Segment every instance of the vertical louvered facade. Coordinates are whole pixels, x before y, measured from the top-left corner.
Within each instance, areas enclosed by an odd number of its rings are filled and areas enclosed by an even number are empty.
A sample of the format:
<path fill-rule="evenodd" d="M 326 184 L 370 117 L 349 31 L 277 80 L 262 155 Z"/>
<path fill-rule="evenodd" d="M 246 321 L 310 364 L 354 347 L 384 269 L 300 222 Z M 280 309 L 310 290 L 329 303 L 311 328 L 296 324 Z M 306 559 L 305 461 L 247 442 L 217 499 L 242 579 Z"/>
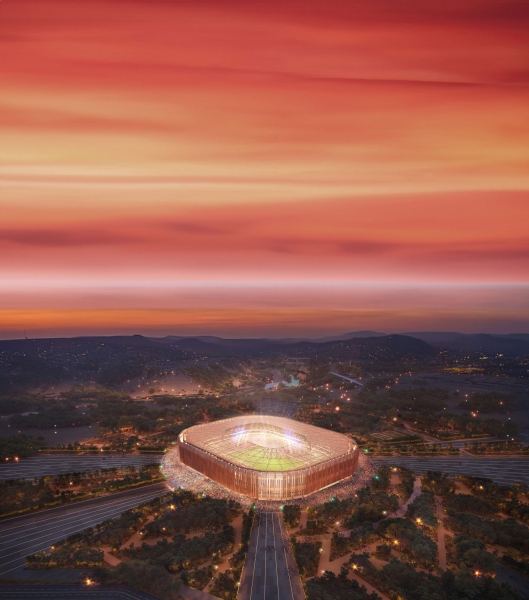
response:
<path fill-rule="evenodd" d="M 327 457 L 322 460 L 308 460 L 306 465 L 291 470 L 273 471 L 253 469 L 231 460 L 220 451 L 212 452 L 207 448 L 209 440 L 215 439 L 213 426 L 224 422 L 220 421 L 213 424 L 200 425 L 186 430 L 179 435 L 178 449 L 181 462 L 232 491 L 256 499 L 282 501 L 295 498 L 303 497 L 353 475 L 358 465 L 359 450 L 356 444 L 350 438 L 309 425 L 295 423 L 296 427 L 302 430 L 307 437 L 325 441 L 328 436 L 340 452 L 327 451 Z M 289 422 L 289 432 L 293 428 L 290 420 L 282 419 Z M 230 438 L 226 436 L 226 446 L 230 445 Z M 237 419 L 226 419 L 226 424 Z M 206 435 L 203 445 L 199 440 Z M 217 443 L 216 448 L 220 449 L 221 445 Z M 338 441 L 337 436 L 344 439 Z"/>

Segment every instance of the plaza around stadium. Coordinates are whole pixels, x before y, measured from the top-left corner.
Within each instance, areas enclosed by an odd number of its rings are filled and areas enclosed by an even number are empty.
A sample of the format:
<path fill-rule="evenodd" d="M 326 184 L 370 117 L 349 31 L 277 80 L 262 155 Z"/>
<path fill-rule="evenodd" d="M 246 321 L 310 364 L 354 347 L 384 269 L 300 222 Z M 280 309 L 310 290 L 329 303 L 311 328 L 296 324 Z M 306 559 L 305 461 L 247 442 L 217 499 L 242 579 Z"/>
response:
<path fill-rule="evenodd" d="M 361 455 L 355 441 L 347 436 L 283 417 L 260 414 L 236 417 L 198 425 L 182 431 L 174 448 L 164 459 L 163 468 L 172 489 L 182 488 L 213 496 L 233 499 L 246 506 L 256 503 L 262 507 L 293 502 L 308 505 L 324 502 L 330 499 L 350 497 L 371 478 L 372 470 L 367 459 Z"/>

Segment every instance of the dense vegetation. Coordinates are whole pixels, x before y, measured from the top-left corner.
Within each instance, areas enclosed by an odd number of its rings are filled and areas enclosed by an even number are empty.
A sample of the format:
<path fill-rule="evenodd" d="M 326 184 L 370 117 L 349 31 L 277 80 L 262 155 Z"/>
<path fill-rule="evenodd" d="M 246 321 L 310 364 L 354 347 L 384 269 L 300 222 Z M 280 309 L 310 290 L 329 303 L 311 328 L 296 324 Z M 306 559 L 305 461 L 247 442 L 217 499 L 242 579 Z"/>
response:
<path fill-rule="evenodd" d="M 307 600 L 379 600 L 380 596 L 376 593 L 368 594 L 365 586 L 360 586 L 356 580 L 349 580 L 347 577 L 348 570 L 343 568 L 338 576 L 331 572 L 327 571 L 320 577 L 314 577 L 307 582 L 306 590 Z"/>
<path fill-rule="evenodd" d="M 312 577 L 317 574 L 320 557 L 321 542 L 300 542 L 294 536 L 291 539 L 295 560 L 301 577 Z"/>
<path fill-rule="evenodd" d="M 67 405 L 58 406 L 42 411 L 37 414 L 19 415 L 13 415 L 9 420 L 10 424 L 15 427 L 22 428 L 32 428 L 49 429 L 59 427 L 67 427 L 88 425 L 94 421 L 89 416 L 81 413 L 76 410 L 75 406 Z"/>
<path fill-rule="evenodd" d="M 0 415 L 7 415 L 26 412 L 33 410 L 38 410 L 52 402 L 45 396 L 41 394 L 37 394 L 26 392 L 15 392 L 8 394 L 0 395 Z"/>
<path fill-rule="evenodd" d="M 91 543 L 84 539 L 80 539 L 66 543 L 62 543 L 53 547 L 48 555 L 45 550 L 43 550 L 27 557 L 27 564 L 29 568 L 37 569 L 78 568 L 90 568 L 103 566 L 104 552 L 98 548 L 94 548 Z"/>
<path fill-rule="evenodd" d="M 40 552 L 26 558 L 29 568 L 75 568 L 98 567 L 97 577 L 102 583 L 125 582 L 134 587 L 155 593 L 164 598 L 175 598 L 178 588 L 178 581 L 170 575 L 179 574 L 182 580 L 200 587 L 209 581 L 213 573 L 213 567 L 196 568 L 207 561 L 213 565 L 223 562 L 225 556 L 234 550 L 235 530 L 225 519 L 231 520 L 241 509 L 235 503 L 199 496 L 182 489 L 125 512 L 115 519 L 110 519 L 54 545 L 50 554 Z M 232 557 L 231 569 L 217 578 L 215 584 L 219 589 L 231 586 L 236 591 L 248 545 L 254 511 L 244 515 L 241 547 Z M 125 543 L 138 531 L 148 538 L 148 518 L 151 514 L 159 524 L 170 514 L 172 518 L 174 535 L 162 530 L 156 544 L 150 545 L 144 542 L 139 547 L 132 543 L 125 547 Z M 115 568 L 104 566 L 102 546 L 110 546 L 112 553 L 124 561 Z M 205 531 L 204 535 L 187 538 L 186 531 L 190 530 Z M 159 581 L 148 581 L 148 576 L 156 576 Z M 199 514 L 204 515 L 205 520 L 199 518 Z M 228 599 L 234 596 L 221 596 Z"/>
<path fill-rule="evenodd" d="M 515 397 L 511 394 L 504 394 L 494 391 L 490 392 L 476 392 L 469 398 L 462 401 L 458 404 L 458 407 L 470 411 L 485 413 L 490 413 L 494 412 L 499 413 L 509 413 L 513 408 L 515 404 Z"/>
<path fill-rule="evenodd" d="M 526 526 L 517 522 L 515 518 L 510 518 L 503 520 L 486 519 L 480 516 L 469 513 L 460 513 L 449 510 L 448 515 L 447 523 L 452 530 L 483 541 L 488 544 L 496 544 L 503 547 L 509 547 L 518 550 L 525 555 L 529 555 L 529 528 Z"/>
<path fill-rule="evenodd" d="M 197 536 L 187 539 L 185 534 L 178 534 L 172 537 L 171 543 L 166 539 L 159 541 L 154 545 L 143 544 L 139 547 L 119 550 L 119 556 L 131 560 L 137 559 L 161 566 L 171 573 L 175 573 L 195 567 L 211 559 L 213 563 L 222 562 L 222 557 L 233 550 L 233 546 L 235 539 L 235 530 L 230 524 L 224 524 L 220 532 L 216 533 L 208 531 L 202 536 Z"/>
<path fill-rule="evenodd" d="M 4 436 L 0 437 L 0 461 L 12 460 L 16 458 L 25 457 L 32 455 L 45 445 L 45 441 L 43 437 L 36 437 L 38 438 L 23 434 L 18 435 Z"/>
<path fill-rule="evenodd" d="M 241 535 L 241 546 L 230 559 L 230 565 L 234 580 L 236 581 L 240 579 L 241 574 L 249 547 L 249 543 L 253 521 L 255 516 L 255 509 L 253 506 L 248 513 L 243 513 L 243 525 Z"/>
<path fill-rule="evenodd" d="M 363 567 L 362 576 L 394 600 L 402 599 L 407 600 L 468 600 L 472 599 L 487 600 L 521 600 L 521 597 L 505 584 L 498 584 L 490 577 L 476 577 L 467 569 L 461 569 L 454 572 L 448 569 L 441 577 L 436 577 L 414 569 L 411 565 L 394 557 L 378 571 L 371 566 Z M 356 556 L 350 558 L 356 561 Z"/>
<path fill-rule="evenodd" d="M 436 528 L 438 525 L 438 520 L 435 514 L 435 499 L 432 492 L 424 490 L 421 495 L 417 496 L 414 500 L 408 507 L 406 516 L 413 520 L 431 528 Z"/>
<path fill-rule="evenodd" d="M 400 551 L 406 555 L 412 563 L 430 570 L 434 569 L 437 563 L 437 544 L 413 522 L 407 519 L 400 519 L 387 519 L 381 522 L 379 527 L 378 534 L 388 540 L 390 545 L 396 545 Z"/>
<path fill-rule="evenodd" d="M 143 590 L 155 595 L 166 600 L 176 600 L 181 585 L 179 580 L 172 578 L 166 570 L 158 565 L 147 561 L 133 560 L 129 562 L 123 562 L 113 569 L 101 569 L 97 571 L 97 576 L 101 583 L 116 583 L 125 584 L 135 589 Z"/>
<path fill-rule="evenodd" d="M 282 510 L 283 514 L 283 519 L 286 527 L 290 529 L 298 526 L 301 514 L 301 506 L 297 504 L 283 506 Z"/>
<path fill-rule="evenodd" d="M 184 369 L 184 373 L 190 376 L 192 380 L 198 383 L 207 389 L 219 392 L 230 392 L 234 391 L 233 381 L 233 376 L 225 369 L 220 365 L 216 363 L 210 363 L 208 367 L 194 366 Z"/>
<path fill-rule="evenodd" d="M 241 511 L 240 505 L 232 500 L 212 498 L 208 496 L 202 497 L 183 490 L 174 495 L 174 502 L 145 527 L 145 536 L 157 537 L 161 535 L 173 536 L 180 533 L 188 533 L 198 531 L 212 531 L 217 529 L 225 523 L 231 522 Z"/>
<path fill-rule="evenodd" d="M 476 455 L 485 455 L 489 454 L 494 455 L 500 454 L 509 455 L 525 455 L 529 454 L 529 446 L 519 441 L 509 440 L 504 441 L 490 442 L 479 442 L 465 443 L 465 450 Z"/>
<path fill-rule="evenodd" d="M 359 550 L 378 539 L 378 536 L 374 528 L 372 523 L 368 522 L 360 524 L 351 531 L 349 536 L 342 535 L 337 532 L 333 532 L 331 543 L 331 560 Z"/>

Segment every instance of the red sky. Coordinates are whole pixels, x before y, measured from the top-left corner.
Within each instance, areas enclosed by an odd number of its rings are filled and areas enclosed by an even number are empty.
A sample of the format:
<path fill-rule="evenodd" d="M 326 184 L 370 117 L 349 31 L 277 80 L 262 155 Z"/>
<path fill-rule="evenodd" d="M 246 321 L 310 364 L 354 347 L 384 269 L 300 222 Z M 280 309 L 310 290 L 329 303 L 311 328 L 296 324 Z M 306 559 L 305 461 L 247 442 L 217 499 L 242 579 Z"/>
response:
<path fill-rule="evenodd" d="M 0 3 L 0 69 L 0 337 L 104 333 L 259 335 L 304 335 L 367 329 L 384 330 L 529 331 L 529 10 L 526 3 L 510 1 L 351 0 L 322 2 L 98 1 L 93 2 L 5 0 Z"/>

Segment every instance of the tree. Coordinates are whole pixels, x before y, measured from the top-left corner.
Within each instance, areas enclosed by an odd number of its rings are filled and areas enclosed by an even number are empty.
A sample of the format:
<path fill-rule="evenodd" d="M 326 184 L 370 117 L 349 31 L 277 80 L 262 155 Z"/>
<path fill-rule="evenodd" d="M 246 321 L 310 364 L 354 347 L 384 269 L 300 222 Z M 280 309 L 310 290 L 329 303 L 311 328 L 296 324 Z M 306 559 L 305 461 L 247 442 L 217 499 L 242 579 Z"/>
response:
<path fill-rule="evenodd" d="M 180 586 L 180 582 L 172 578 L 163 567 L 156 565 L 149 564 L 148 562 L 139 560 L 133 560 L 129 562 L 123 562 L 110 571 L 109 578 L 114 581 L 128 585 L 136 589 L 162 595 L 168 598 L 176 598 Z"/>

